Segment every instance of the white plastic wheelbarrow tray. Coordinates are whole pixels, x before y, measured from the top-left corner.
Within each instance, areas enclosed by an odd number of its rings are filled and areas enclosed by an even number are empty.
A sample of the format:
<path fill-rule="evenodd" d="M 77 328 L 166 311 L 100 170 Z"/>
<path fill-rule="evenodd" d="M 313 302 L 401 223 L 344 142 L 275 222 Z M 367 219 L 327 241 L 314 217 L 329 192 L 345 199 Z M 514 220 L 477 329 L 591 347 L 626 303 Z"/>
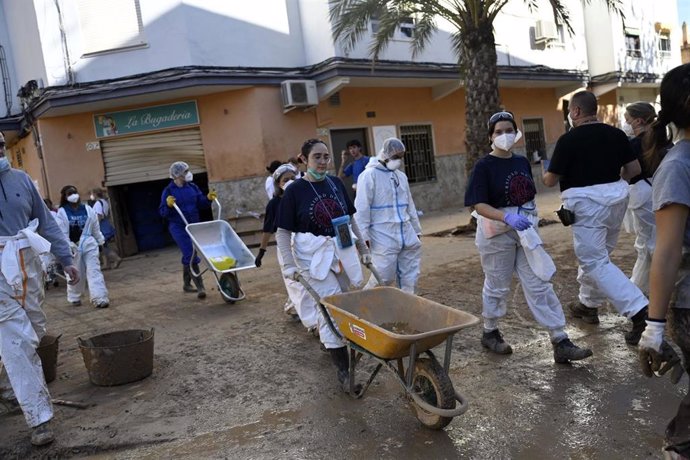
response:
<path fill-rule="evenodd" d="M 228 302 L 233 303 L 244 299 L 245 295 L 240 286 L 239 281 L 235 272 L 256 267 L 255 262 L 255 257 L 227 221 L 218 219 L 211 221 L 188 224 L 178 205 L 174 203 L 175 208 L 186 224 L 185 228 L 193 244 L 195 253 L 190 262 L 190 268 L 193 276 L 198 276 L 210 269 L 214 275 L 222 297 Z M 226 269 L 219 269 L 211 260 L 225 257 L 229 257 L 237 261 L 233 267 Z M 191 265 L 197 252 L 208 268 L 200 273 L 195 273 Z M 218 218 L 221 214 L 221 206 L 217 199 L 213 201 L 218 207 Z"/>

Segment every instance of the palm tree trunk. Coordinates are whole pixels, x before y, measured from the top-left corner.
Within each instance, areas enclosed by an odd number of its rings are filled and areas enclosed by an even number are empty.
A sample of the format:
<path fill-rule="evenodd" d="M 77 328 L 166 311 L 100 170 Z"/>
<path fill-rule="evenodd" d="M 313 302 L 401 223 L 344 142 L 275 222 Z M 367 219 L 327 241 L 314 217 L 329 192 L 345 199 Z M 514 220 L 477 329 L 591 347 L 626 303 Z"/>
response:
<path fill-rule="evenodd" d="M 487 123 L 490 116 L 501 108 L 498 90 L 497 56 L 492 24 L 488 22 L 482 22 L 473 27 L 466 27 L 463 31 L 463 36 L 461 64 L 464 73 L 465 95 L 466 140 L 465 141 L 467 154 L 465 168 L 466 175 L 468 179 L 478 159 L 489 151 Z"/>

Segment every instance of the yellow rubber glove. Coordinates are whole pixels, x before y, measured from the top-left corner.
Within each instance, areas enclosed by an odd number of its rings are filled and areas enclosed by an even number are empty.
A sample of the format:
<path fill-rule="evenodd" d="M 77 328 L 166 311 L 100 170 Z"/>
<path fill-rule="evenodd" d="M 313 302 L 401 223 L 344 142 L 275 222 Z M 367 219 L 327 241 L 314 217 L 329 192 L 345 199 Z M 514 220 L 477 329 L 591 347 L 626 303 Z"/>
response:
<path fill-rule="evenodd" d="M 171 195 L 169 195 L 166 199 L 166 203 L 168 207 L 172 208 L 176 201 L 175 197 Z"/>
<path fill-rule="evenodd" d="M 213 201 L 217 199 L 217 193 L 215 190 L 211 190 L 207 195 L 208 200 Z"/>

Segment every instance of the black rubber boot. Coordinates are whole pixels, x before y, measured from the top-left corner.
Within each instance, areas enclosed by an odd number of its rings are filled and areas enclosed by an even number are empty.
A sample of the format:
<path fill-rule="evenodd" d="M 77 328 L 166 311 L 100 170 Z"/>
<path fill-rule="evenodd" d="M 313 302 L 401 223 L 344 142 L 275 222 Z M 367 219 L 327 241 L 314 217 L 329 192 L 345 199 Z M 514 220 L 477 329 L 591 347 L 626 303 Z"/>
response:
<path fill-rule="evenodd" d="M 336 367 L 337 371 L 337 377 L 340 384 L 344 386 L 349 383 L 349 361 L 346 347 L 339 347 L 341 348 L 329 349 L 329 351 L 332 359 Z"/>
<path fill-rule="evenodd" d="M 197 292 L 197 289 L 191 285 L 192 276 L 191 275 L 190 269 L 188 265 L 184 265 L 183 268 L 183 291 L 186 292 Z"/>
<path fill-rule="evenodd" d="M 196 277 L 192 277 L 192 281 L 193 281 L 197 291 L 197 296 L 200 300 L 206 297 L 206 293 L 201 274 Z M 192 268 L 195 273 L 200 273 L 198 264 L 192 264 Z"/>
<path fill-rule="evenodd" d="M 341 388 L 345 393 L 349 393 L 349 360 L 347 347 L 339 347 L 341 348 L 331 349 L 328 350 L 337 369 L 337 378 L 341 386 Z M 356 384 L 354 389 L 356 395 L 362 390 L 361 384 Z"/>
<path fill-rule="evenodd" d="M 632 324 L 632 328 L 629 332 L 625 333 L 625 342 L 631 345 L 636 345 L 639 343 L 642 334 L 646 328 L 646 322 L 648 315 L 648 307 L 646 306 L 631 318 Z"/>

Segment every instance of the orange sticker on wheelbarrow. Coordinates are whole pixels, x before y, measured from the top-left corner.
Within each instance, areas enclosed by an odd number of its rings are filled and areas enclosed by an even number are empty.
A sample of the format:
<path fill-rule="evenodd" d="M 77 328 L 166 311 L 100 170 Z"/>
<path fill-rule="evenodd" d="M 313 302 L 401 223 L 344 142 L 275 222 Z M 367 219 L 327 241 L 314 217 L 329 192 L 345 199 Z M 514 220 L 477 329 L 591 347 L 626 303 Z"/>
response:
<path fill-rule="evenodd" d="M 364 329 L 358 326 L 351 323 L 350 322 L 349 327 L 351 332 L 355 335 L 363 339 L 364 340 L 366 340 L 366 333 Z"/>

